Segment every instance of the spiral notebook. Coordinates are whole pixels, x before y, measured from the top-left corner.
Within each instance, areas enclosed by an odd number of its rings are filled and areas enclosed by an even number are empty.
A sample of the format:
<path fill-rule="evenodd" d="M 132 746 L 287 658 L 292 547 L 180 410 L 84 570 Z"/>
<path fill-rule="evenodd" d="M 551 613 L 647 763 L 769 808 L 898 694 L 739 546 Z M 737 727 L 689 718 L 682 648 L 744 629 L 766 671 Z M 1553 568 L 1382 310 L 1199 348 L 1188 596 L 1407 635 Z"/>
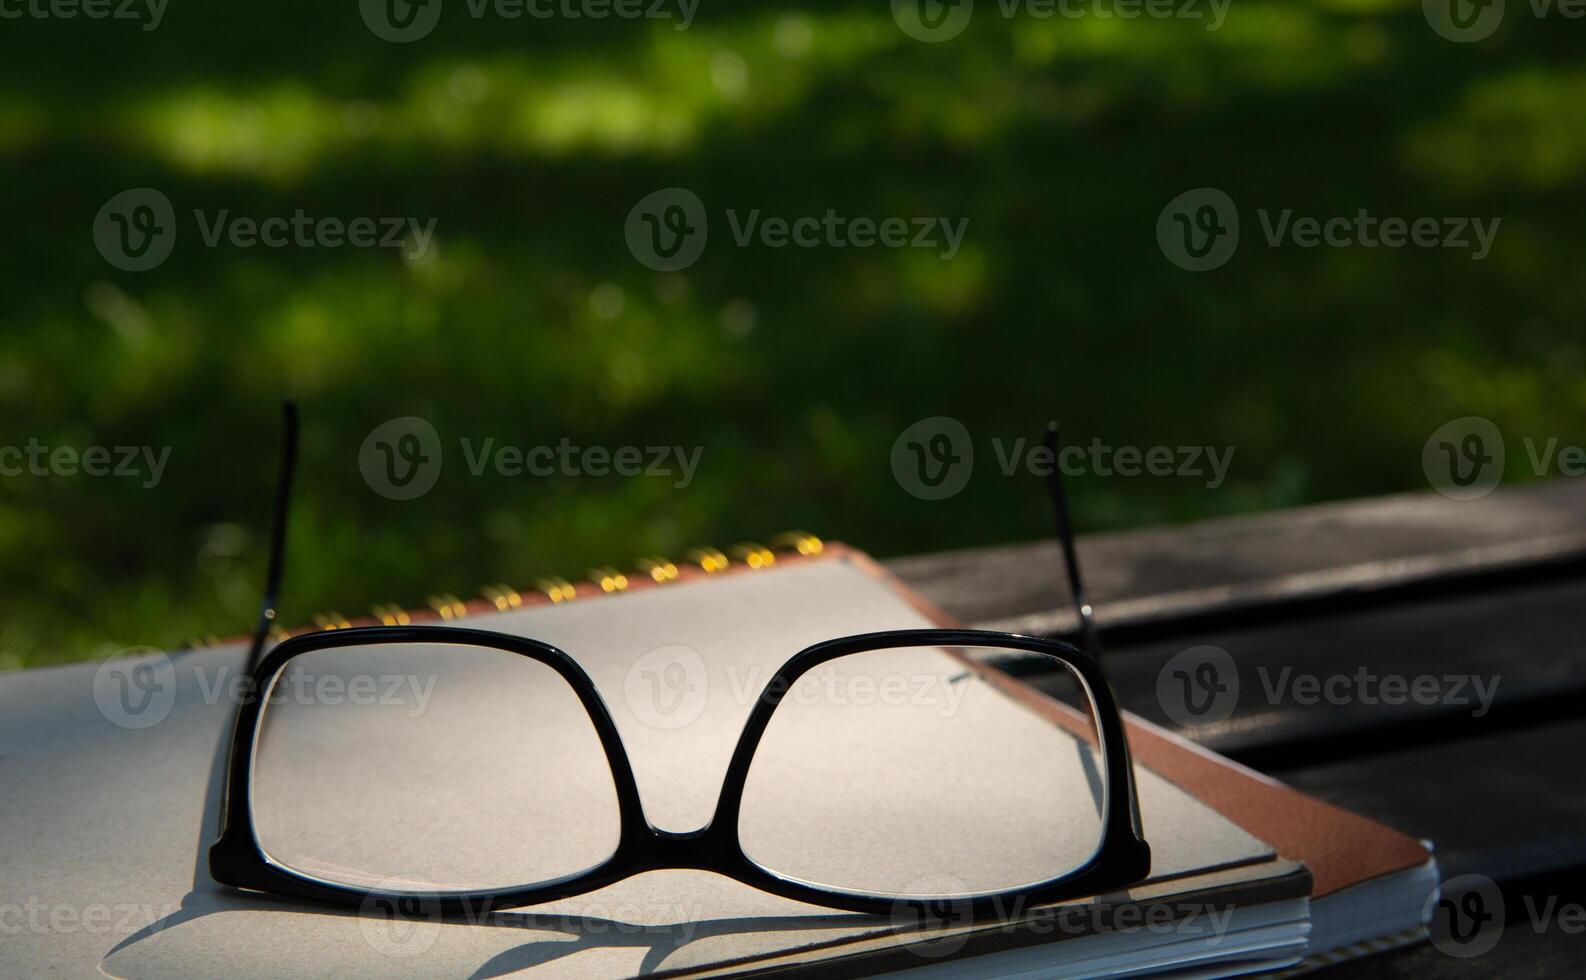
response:
<path fill-rule="evenodd" d="M 1226 975 L 1296 968 L 1347 952 L 1415 938 L 1435 874 L 1426 851 L 1412 839 L 1271 782 L 1135 719 L 1130 722 L 1145 831 L 1155 855 L 1150 879 L 1118 893 L 1027 912 L 1011 923 L 938 923 L 918 928 L 796 903 L 703 872 L 655 871 L 570 900 L 496 915 L 487 922 L 420 922 L 403 925 L 223 888 L 210 881 L 203 859 L 215 828 L 220 749 L 228 733 L 230 705 L 209 699 L 204 678 L 242 665 L 243 645 L 231 642 L 177 656 L 177 703 L 165 723 L 137 732 L 111 726 L 94 708 L 91 664 L 0 677 L 0 773 L 9 789 L 0 803 L 0 866 L 6 866 L 5 899 L 82 907 L 123 902 L 141 910 L 103 930 L 62 932 L 41 945 L 11 943 L 0 949 L 0 975 L 30 975 L 52 969 L 123 977 L 298 974 L 336 976 L 715 976 L 809 972 L 813 975 L 1025 976 Z M 445 620 L 535 637 L 563 648 L 583 665 L 610 708 L 629 752 L 648 819 L 657 826 L 686 831 L 707 821 L 747 706 L 732 696 L 731 671 L 771 671 L 802 647 L 839 634 L 945 624 L 946 619 L 860 552 L 797 535 L 782 548 L 697 553 L 688 563 L 651 560 L 635 574 L 578 584 L 548 579 L 530 591 L 497 587 L 473 603 L 438 596 L 428 610 L 379 609 L 368 620 Z M 622 688 L 638 657 L 667 642 L 696 650 L 722 699 L 704 701 L 697 722 L 671 732 L 637 717 Z M 1008 719 L 1066 709 L 1011 678 L 1006 685 Z M 1167 915 L 1170 928 L 1142 929 L 1140 915 Z M 321 629 L 353 621 L 327 615 Z M 806 847 L 828 845 L 813 833 Z"/>

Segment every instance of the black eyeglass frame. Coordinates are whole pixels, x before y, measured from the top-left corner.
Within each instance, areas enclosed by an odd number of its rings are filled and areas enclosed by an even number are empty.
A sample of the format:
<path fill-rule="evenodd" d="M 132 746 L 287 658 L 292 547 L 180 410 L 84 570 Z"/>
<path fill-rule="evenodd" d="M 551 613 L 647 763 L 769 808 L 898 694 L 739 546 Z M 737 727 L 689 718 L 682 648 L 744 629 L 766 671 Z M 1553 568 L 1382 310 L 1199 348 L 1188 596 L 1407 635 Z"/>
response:
<path fill-rule="evenodd" d="M 1066 642 L 997 632 L 955 629 L 920 629 L 869 633 L 829 640 L 800 651 L 776 672 L 754 705 L 730 761 L 714 815 L 704 830 L 680 834 L 655 829 L 645 817 L 632 767 L 610 713 L 591 680 L 568 654 L 544 642 L 500 632 L 453 626 L 356 627 L 308 634 L 286 639 L 268 653 L 252 673 L 254 696 L 242 702 L 230 756 L 223 831 L 208 855 L 212 877 L 225 885 L 352 907 L 379 899 L 413 900 L 413 893 L 386 893 L 318 879 L 272 861 L 259 842 L 253 826 L 251 780 L 259 722 L 271 686 L 291 660 L 310 652 L 376 644 L 452 644 L 489 648 L 523 656 L 551 668 L 569 684 L 588 713 L 604 749 L 614 783 L 621 825 L 618 846 L 607 861 L 579 875 L 553 882 L 474 893 L 446 892 L 417 896 L 443 913 L 483 914 L 496 909 L 543 903 L 585 893 L 641 873 L 665 868 L 711 871 L 782 897 L 853 912 L 896 913 L 901 906 L 949 901 L 957 915 L 1005 914 L 1018 903 L 1043 904 L 1097 894 L 1141 881 L 1149 872 L 1151 851 L 1141 835 L 1137 796 L 1120 714 L 1096 660 Z M 839 657 L 872 651 L 914 646 L 991 648 L 1048 656 L 1072 671 L 1089 697 L 1105 771 L 1101 841 L 1089 862 L 1066 874 L 1029 887 L 967 896 L 894 896 L 827 889 L 776 874 L 754 863 L 745 853 L 738 835 L 738 819 L 752 757 L 777 707 L 794 682 L 810 670 Z"/>
<path fill-rule="evenodd" d="M 677 833 L 658 830 L 645 817 L 633 771 L 610 713 L 589 677 L 568 654 L 549 644 L 513 634 L 454 626 L 380 626 L 321 631 L 291 637 L 264 652 L 277 612 L 298 436 L 297 408 L 289 401 L 282 407 L 285 435 L 262 606 L 247 660 L 252 695 L 241 699 L 229 748 L 221 808 L 221 834 L 209 853 L 210 876 L 225 885 L 336 905 L 360 906 L 383 899 L 406 906 L 416 900 L 428 912 L 476 914 L 573 897 L 653 869 L 709 870 L 783 897 L 847 911 L 896 914 L 907 908 L 935 916 L 945 900 L 955 917 L 1006 916 L 1017 903 L 1042 904 L 1095 895 L 1141 881 L 1150 873 L 1150 847 L 1144 839 L 1132 766 L 1121 716 L 1099 660 L 1101 649 L 1081 583 L 1065 493 L 1055 475 L 1048 480 L 1073 597 L 1089 653 L 1061 640 L 969 629 L 921 629 L 875 632 L 829 640 L 803 649 L 780 668 L 757 699 L 733 753 L 712 820 L 699 832 Z M 612 774 L 621 824 L 617 848 L 605 862 L 583 873 L 550 882 L 478 892 L 380 892 L 316 878 L 272 861 L 258 840 L 253 823 L 251 778 L 260 719 L 273 683 L 292 659 L 316 651 L 369 644 L 466 644 L 520 655 L 550 667 L 572 687 L 595 727 Z M 837 658 L 865 652 L 914 646 L 990 648 L 1048 657 L 1067 667 L 1087 694 L 1105 770 L 1101 841 L 1087 863 L 1053 879 L 1016 889 L 963 896 L 894 896 L 829 889 L 776 874 L 752 862 L 742 847 L 737 831 L 743 793 L 754 753 L 774 713 L 792 684 L 812 669 Z M 1053 425 L 1045 442 L 1055 454 L 1058 430 Z"/>

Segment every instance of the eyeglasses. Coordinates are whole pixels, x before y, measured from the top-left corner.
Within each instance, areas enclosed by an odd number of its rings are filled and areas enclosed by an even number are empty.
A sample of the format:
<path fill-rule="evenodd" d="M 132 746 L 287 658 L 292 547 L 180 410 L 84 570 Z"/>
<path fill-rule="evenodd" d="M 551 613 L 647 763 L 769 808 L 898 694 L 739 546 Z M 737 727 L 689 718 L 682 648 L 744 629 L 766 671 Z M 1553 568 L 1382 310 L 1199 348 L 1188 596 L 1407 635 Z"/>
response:
<path fill-rule="evenodd" d="M 1097 658 L 1098 643 L 1079 577 L 1065 499 L 1055 476 L 1049 483 L 1087 652 L 1064 642 L 990 631 L 915 628 L 835 638 L 801 650 L 777 670 L 754 700 L 729 762 L 713 817 L 702 830 L 680 833 L 657 829 L 648 821 L 619 728 L 589 676 L 570 655 L 545 642 L 501 632 L 450 626 L 390 626 L 331 630 L 295 636 L 264 650 L 276 613 L 297 437 L 296 410 L 288 404 L 265 598 L 248 659 L 254 695 L 241 700 L 230 749 L 220 838 L 210 851 L 211 876 L 225 885 L 340 905 L 386 902 L 475 915 L 575 896 L 654 869 L 711 871 L 786 898 L 853 912 L 889 913 L 951 901 L 956 915 L 993 916 L 1014 907 L 1093 895 L 1141 881 L 1150 867 L 1122 721 Z M 1072 679 L 1071 705 L 1013 709 L 1008 682 L 985 662 L 1002 654 L 1040 659 Z M 425 700 L 380 698 L 381 678 L 433 680 Z M 948 847 L 954 856 L 953 875 L 939 874 Z M 811 759 L 810 745 L 843 748 Z M 306 686 L 322 696 L 295 697 Z M 329 680 L 339 696 L 323 697 Z"/>

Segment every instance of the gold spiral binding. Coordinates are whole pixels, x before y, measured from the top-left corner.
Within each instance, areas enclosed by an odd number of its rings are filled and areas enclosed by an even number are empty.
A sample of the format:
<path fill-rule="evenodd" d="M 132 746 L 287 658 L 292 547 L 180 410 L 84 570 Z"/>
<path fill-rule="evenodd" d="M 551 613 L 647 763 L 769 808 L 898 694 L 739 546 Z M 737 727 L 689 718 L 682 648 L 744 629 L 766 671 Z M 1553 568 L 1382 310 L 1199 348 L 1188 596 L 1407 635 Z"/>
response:
<path fill-rule="evenodd" d="M 714 574 L 726 569 L 730 565 L 730 561 L 724 553 L 712 547 L 702 546 L 688 551 L 684 556 L 687 560 L 696 564 L 707 574 Z"/>
<path fill-rule="evenodd" d="M 743 562 L 753 569 L 759 569 L 769 567 L 775 563 L 775 555 L 771 550 L 759 544 L 751 542 L 745 542 L 733 546 L 729 551 L 732 557 Z"/>
<path fill-rule="evenodd" d="M 466 605 L 454 595 L 445 593 L 428 596 L 426 603 L 432 609 L 445 621 L 450 621 L 467 615 Z"/>
<path fill-rule="evenodd" d="M 614 568 L 608 567 L 598 567 L 589 570 L 586 574 L 587 579 L 600 587 L 603 592 L 608 593 L 626 590 L 630 584 L 626 575 Z"/>
<path fill-rule="evenodd" d="M 565 579 L 554 576 L 546 576 L 536 580 L 535 587 L 544 594 L 554 603 L 559 603 L 573 599 L 577 597 L 576 587 Z"/>
<path fill-rule="evenodd" d="M 383 604 L 377 603 L 370 607 L 370 614 L 385 626 L 405 626 L 411 624 L 410 615 L 401 607 L 394 604 Z"/>
<path fill-rule="evenodd" d="M 824 548 L 824 542 L 818 537 L 810 533 L 798 530 L 792 530 L 778 534 L 772 538 L 771 544 L 773 548 L 796 551 L 799 555 L 812 556 L 819 554 Z"/>
<path fill-rule="evenodd" d="M 804 531 L 792 530 L 774 535 L 769 548 L 754 542 L 742 542 L 729 549 L 731 556 L 711 546 L 692 548 L 685 555 L 685 560 L 710 575 L 729 569 L 734 559 L 753 569 L 769 568 L 777 562 L 775 549 L 795 552 L 806 557 L 820 554 L 826 546 L 820 537 Z M 679 565 L 662 556 L 648 556 L 636 560 L 636 569 L 660 585 L 680 579 Z M 630 577 L 615 568 L 601 566 L 587 570 L 587 579 L 607 594 L 624 591 L 631 586 Z M 578 588 L 566 579 L 554 575 L 536 579 L 534 587 L 556 604 L 578 598 Z M 483 587 L 481 594 L 501 612 L 521 608 L 524 603 L 523 594 L 503 583 Z M 453 594 L 439 593 L 428 597 L 426 604 L 446 622 L 468 615 L 467 605 Z M 385 626 L 411 625 L 410 613 L 395 604 L 378 603 L 370 607 L 370 614 Z M 339 612 L 327 611 L 312 616 L 313 627 L 322 630 L 348 629 L 353 624 Z M 193 649 L 217 645 L 222 641 L 210 634 L 188 637 L 184 646 Z M 273 642 L 281 642 L 293 634 L 273 623 L 267 634 Z"/>
<path fill-rule="evenodd" d="M 491 601 L 498 611 L 506 611 L 522 607 L 522 598 L 521 593 L 504 584 L 488 585 L 482 589 L 482 594 L 487 600 Z"/>
<path fill-rule="evenodd" d="M 636 563 L 638 570 L 643 572 L 658 584 L 664 584 L 677 580 L 680 575 L 676 565 L 664 557 L 658 556 L 639 558 Z"/>

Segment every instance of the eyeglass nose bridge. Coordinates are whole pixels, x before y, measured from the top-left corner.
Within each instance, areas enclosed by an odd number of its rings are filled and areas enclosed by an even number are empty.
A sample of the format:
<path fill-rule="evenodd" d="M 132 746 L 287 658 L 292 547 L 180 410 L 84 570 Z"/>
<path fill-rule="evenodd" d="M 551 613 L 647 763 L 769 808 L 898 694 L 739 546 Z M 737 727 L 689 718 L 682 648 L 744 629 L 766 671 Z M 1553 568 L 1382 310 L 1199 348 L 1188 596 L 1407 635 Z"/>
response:
<path fill-rule="evenodd" d="M 660 870 L 702 870 L 732 875 L 745 861 L 731 828 L 715 820 L 710 825 L 698 830 L 683 832 L 661 830 L 646 824 L 626 835 L 621 848 L 633 855 L 632 865 L 637 872 Z"/>

